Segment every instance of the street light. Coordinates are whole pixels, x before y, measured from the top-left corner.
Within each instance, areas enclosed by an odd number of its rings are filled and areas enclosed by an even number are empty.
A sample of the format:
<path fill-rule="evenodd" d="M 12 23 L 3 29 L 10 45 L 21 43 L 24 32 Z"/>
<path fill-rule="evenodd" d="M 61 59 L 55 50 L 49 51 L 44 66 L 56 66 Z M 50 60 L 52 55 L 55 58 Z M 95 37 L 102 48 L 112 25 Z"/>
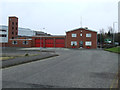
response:
<path fill-rule="evenodd" d="M 40 37 L 40 51 L 41 49 L 41 44 L 42 34 Z M 43 29 L 45 29 L 44 27 Z"/>
<path fill-rule="evenodd" d="M 113 22 L 113 46 L 114 44 L 114 36 L 115 38 L 114 34 L 115 28 L 115 23 L 116 23 L 118 22 Z"/>

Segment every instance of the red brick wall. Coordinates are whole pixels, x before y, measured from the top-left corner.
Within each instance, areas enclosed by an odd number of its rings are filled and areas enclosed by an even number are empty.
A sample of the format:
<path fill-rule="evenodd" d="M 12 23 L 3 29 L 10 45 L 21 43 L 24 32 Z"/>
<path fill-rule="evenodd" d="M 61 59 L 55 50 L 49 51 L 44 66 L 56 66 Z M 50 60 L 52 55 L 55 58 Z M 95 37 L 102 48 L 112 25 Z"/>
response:
<path fill-rule="evenodd" d="M 32 44 L 32 40 L 18 40 L 20 39 L 16 40 L 12 39 L 14 40 L 10 40 L 9 43 L 9 47 L 31 47 L 32 46 L 31 42 Z M 23 44 L 23 41 L 28 41 L 28 44 L 24 45 L 26 44 Z M 17 41 L 17 44 L 12 44 L 12 41 Z"/>
<path fill-rule="evenodd" d="M 79 42 L 82 41 L 83 41 L 83 48 L 87 48 L 85 44 L 86 41 L 91 41 L 92 42 L 92 46 L 89 48 L 97 48 L 97 32 L 94 32 L 89 30 L 81 29 L 77 29 L 77 30 L 66 32 L 66 38 L 67 48 L 72 48 L 71 43 L 71 41 L 77 41 L 77 46 L 75 46 L 75 48 L 79 48 Z M 86 37 L 86 33 L 91 33 L 92 36 L 90 37 Z M 72 37 L 72 34 L 77 34 L 77 37 Z M 82 38 L 80 35 L 82 33 Z M 82 31 L 83 32 L 81 32 L 81 31 Z"/>

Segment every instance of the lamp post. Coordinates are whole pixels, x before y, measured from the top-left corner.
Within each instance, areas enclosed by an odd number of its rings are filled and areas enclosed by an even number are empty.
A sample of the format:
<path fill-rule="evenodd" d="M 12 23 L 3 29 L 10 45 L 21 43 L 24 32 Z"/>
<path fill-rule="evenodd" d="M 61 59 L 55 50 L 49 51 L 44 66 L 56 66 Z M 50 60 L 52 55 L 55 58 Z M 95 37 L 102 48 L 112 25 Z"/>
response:
<path fill-rule="evenodd" d="M 41 44 L 42 34 L 40 37 L 40 51 L 41 49 Z M 44 27 L 42 30 L 45 29 Z"/>
<path fill-rule="evenodd" d="M 115 27 L 115 23 L 116 23 L 118 22 L 113 22 L 113 46 L 114 44 L 114 39 L 115 35 L 114 37 L 115 33 L 114 35 Z"/>

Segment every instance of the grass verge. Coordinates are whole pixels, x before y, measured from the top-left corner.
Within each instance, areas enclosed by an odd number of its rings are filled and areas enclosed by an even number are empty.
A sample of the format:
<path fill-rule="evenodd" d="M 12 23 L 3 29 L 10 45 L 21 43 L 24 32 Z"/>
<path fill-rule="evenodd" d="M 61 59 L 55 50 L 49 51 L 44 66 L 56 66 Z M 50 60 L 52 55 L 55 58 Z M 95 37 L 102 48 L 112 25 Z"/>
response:
<path fill-rule="evenodd" d="M 119 53 L 120 55 L 120 47 L 112 47 L 114 48 L 103 49 L 106 51 L 114 52 L 115 53 Z"/>
<path fill-rule="evenodd" d="M 13 59 L 15 57 L 0 57 L 0 60 L 4 60 Z"/>
<path fill-rule="evenodd" d="M 56 54 L 55 55 L 51 55 L 51 56 L 44 57 L 37 59 L 30 60 L 28 61 L 24 61 L 19 63 L 9 64 L 11 65 L 2 66 L 2 69 L 7 68 L 14 66 L 15 66 L 28 63 L 35 61 L 41 60 L 53 57 L 58 56 L 60 55 Z M 0 67 L 0 69 L 1 69 L 1 68 Z"/>

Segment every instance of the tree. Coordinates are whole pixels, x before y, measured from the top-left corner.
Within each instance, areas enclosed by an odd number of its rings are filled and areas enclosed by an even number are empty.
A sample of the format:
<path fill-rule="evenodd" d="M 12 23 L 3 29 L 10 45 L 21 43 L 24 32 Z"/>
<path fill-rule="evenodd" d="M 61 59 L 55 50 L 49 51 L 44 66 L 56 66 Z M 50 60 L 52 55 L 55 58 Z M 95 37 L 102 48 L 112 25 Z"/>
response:
<path fill-rule="evenodd" d="M 112 38 L 114 31 L 112 27 L 110 27 L 112 26 L 108 27 L 108 32 L 107 36 L 110 38 Z"/>

